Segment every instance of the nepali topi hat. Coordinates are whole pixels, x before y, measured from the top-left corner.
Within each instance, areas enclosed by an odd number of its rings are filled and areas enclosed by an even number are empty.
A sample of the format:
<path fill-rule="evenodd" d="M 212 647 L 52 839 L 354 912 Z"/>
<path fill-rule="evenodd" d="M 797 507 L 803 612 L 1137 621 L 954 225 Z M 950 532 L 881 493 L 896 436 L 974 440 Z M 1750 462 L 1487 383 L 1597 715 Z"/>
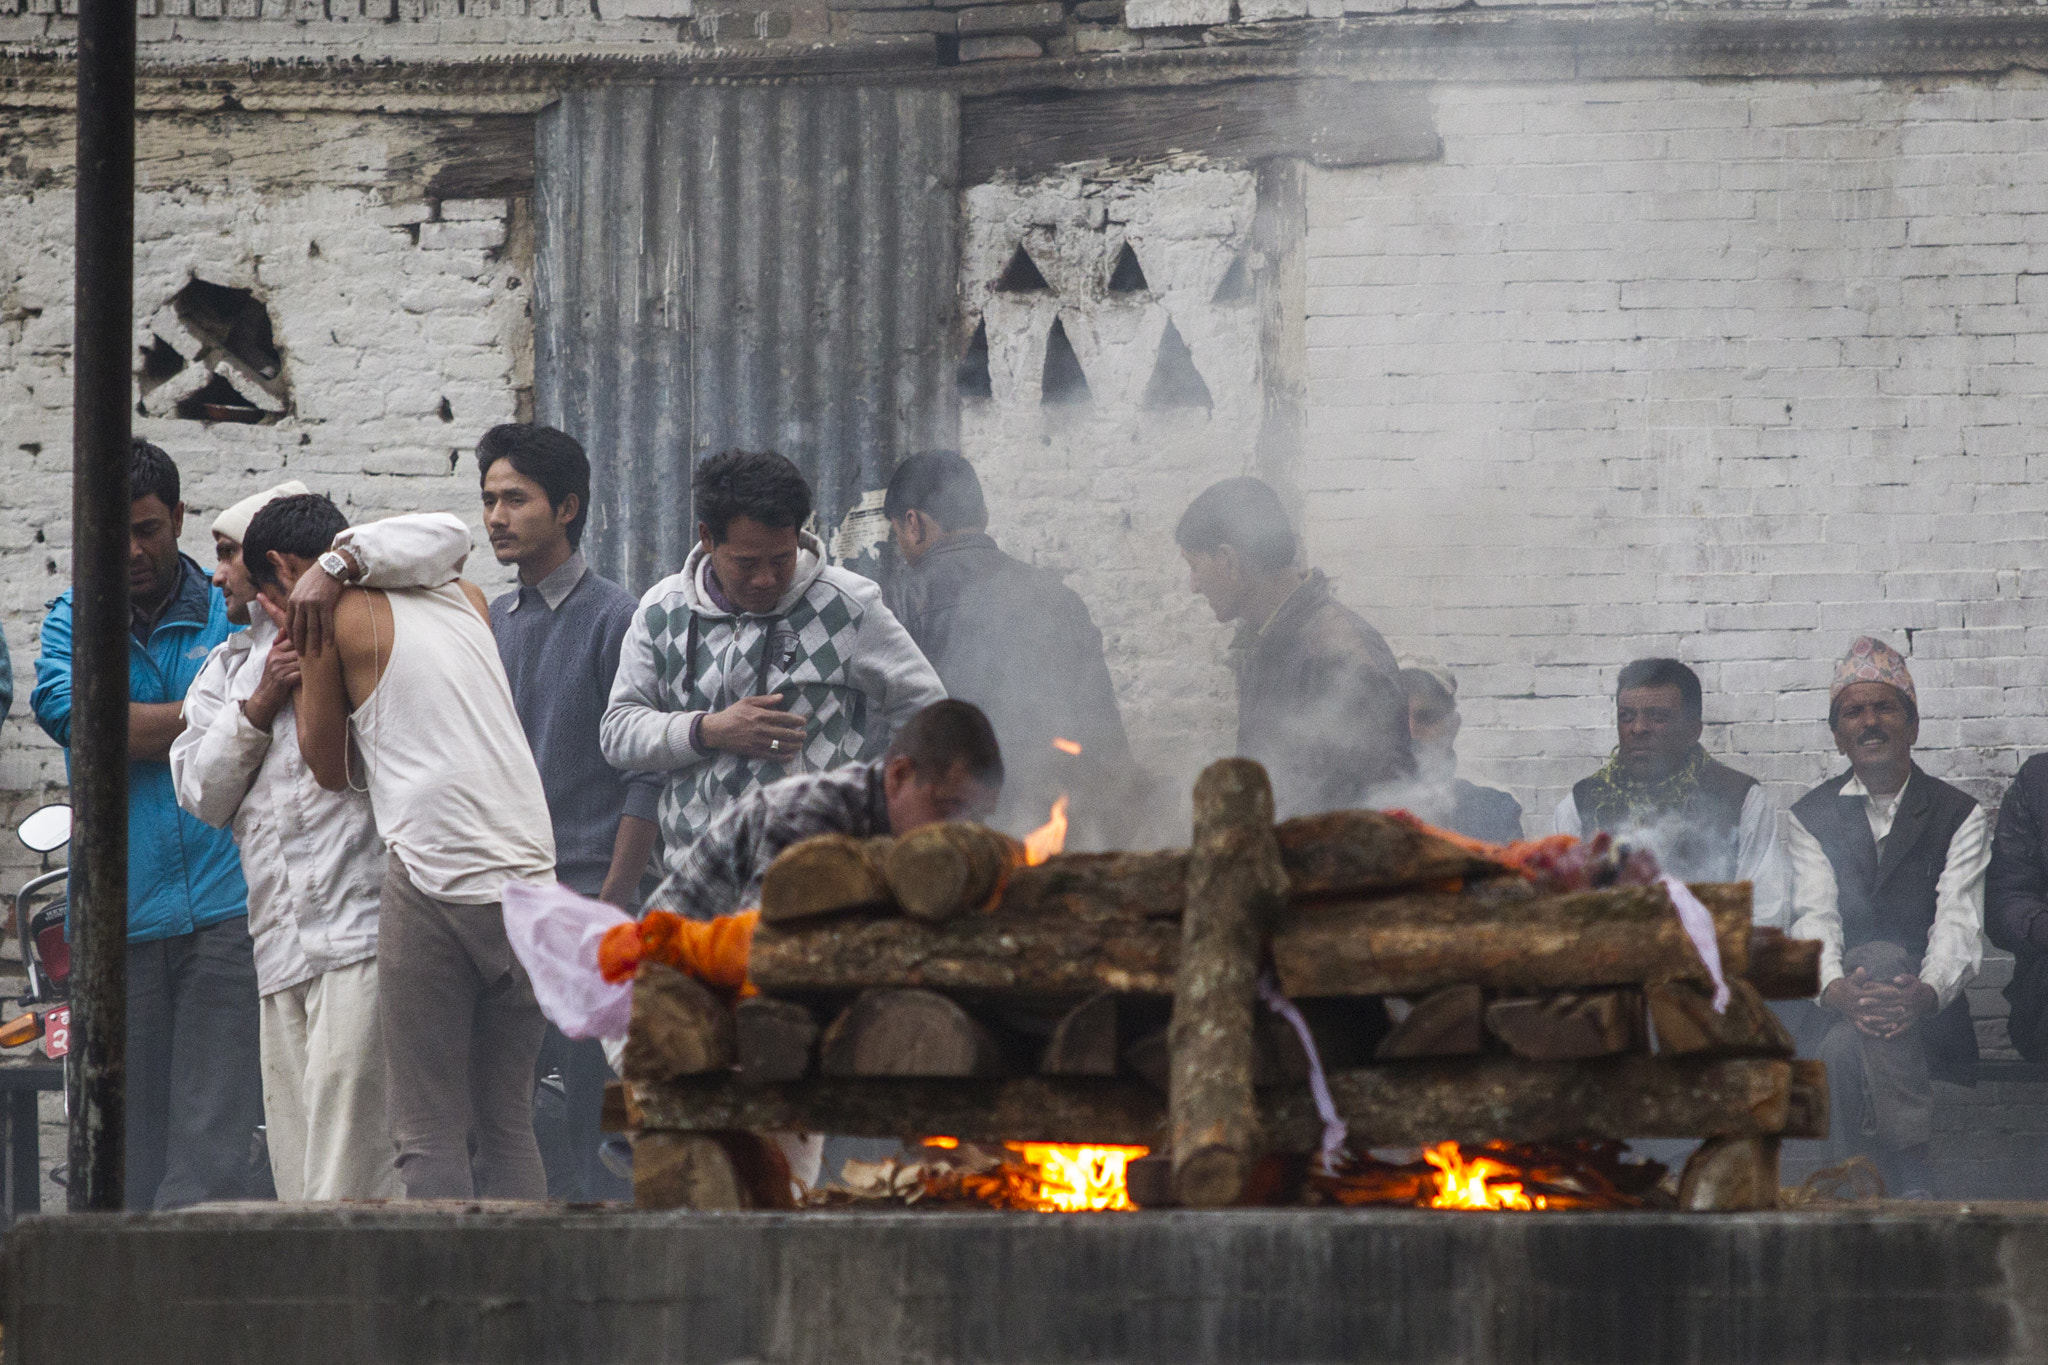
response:
<path fill-rule="evenodd" d="M 258 512 L 273 501 L 290 496 L 304 495 L 310 491 L 301 481 L 289 480 L 241 500 L 220 513 L 211 525 L 211 532 L 239 544 L 244 540 L 249 526 Z"/>
<path fill-rule="evenodd" d="M 1917 709 L 1917 698 L 1914 685 L 1904 657 L 1889 644 L 1868 635 L 1857 639 L 1836 667 L 1829 695 L 1831 705 L 1847 687 L 1857 683 L 1881 683 L 1892 687 Z"/>

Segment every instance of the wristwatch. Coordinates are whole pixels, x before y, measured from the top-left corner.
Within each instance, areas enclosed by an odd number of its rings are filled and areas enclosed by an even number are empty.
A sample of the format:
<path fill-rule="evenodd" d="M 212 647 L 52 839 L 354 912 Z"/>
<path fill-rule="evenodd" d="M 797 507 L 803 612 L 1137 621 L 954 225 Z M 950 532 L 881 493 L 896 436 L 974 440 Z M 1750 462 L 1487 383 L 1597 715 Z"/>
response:
<path fill-rule="evenodd" d="M 335 550 L 331 549 L 320 556 L 316 562 L 321 569 L 340 582 L 351 583 L 356 576 L 356 570 L 347 559 Z"/>

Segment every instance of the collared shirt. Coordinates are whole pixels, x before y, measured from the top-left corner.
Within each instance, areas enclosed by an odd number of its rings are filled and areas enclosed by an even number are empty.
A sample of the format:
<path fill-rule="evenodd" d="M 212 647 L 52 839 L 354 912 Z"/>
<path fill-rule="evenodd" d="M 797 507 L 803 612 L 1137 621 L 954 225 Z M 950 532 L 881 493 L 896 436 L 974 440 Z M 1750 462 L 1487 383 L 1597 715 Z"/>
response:
<path fill-rule="evenodd" d="M 1990 826 L 1985 808 L 1977 805 L 1953 835 L 1936 888 L 1935 916 L 1919 975 L 1936 993 L 1940 1007 L 1948 1006 L 1981 968 L 1985 875 L 1991 855 Z M 1786 842 L 1793 874 L 1791 937 L 1821 941 L 1820 989 L 1842 977 L 1843 931 L 1834 869 L 1819 841 L 1794 814 L 1788 814 Z M 1887 798 L 1873 795 L 1853 774 L 1840 790 L 1842 797 L 1864 797 L 1866 818 L 1880 849 L 1891 829 L 1907 786 Z"/>
<path fill-rule="evenodd" d="M 1760 783 L 1748 791 L 1739 814 L 1736 879 L 1751 882 L 1754 925 L 1784 927 L 1789 913 L 1788 866 L 1778 838 L 1778 812 Z M 1584 838 L 1576 798 L 1568 793 L 1554 810 L 1552 832 Z"/>
<path fill-rule="evenodd" d="M 881 760 L 791 777 L 751 789 L 726 806 L 688 848 L 649 905 L 696 919 L 709 919 L 758 905 L 764 872 L 781 851 L 800 840 L 828 832 L 863 838 L 891 833 Z"/>
<path fill-rule="evenodd" d="M 535 585 L 522 585 L 491 603 L 492 627 L 519 718 L 540 773 L 554 835 L 557 878 L 585 895 L 598 895 L 609 872 L 621 818 L 628 815 L 654 822 L 665 777 L 653 772 L 622 772 L 605 761 L 600 745 L 600 727 L 618 667 L 621 646 L 634 614 L 636 601 L 620 586 L 591 571 L 578 551 Z"/>

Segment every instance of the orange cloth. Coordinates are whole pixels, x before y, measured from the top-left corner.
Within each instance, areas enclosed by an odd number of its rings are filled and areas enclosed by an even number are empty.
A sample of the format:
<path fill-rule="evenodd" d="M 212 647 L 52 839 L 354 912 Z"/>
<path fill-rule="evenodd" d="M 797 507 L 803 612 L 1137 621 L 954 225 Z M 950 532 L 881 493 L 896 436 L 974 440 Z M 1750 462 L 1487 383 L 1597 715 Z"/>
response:
<path fill-rule="evenodd" d="M 613 926 L 602 938 L 598 957 L 601 974 L 607 982 L 618 983 L 631 978 L 642 961 L 659 961 L 695 977 L 706 985 L 744 999 L 759 992 L 746 978 L 751 941 L 760 913 L 755 909 L 705 922 L 686 919 L 668 911 L 650 911 L 641 920 Z"/>

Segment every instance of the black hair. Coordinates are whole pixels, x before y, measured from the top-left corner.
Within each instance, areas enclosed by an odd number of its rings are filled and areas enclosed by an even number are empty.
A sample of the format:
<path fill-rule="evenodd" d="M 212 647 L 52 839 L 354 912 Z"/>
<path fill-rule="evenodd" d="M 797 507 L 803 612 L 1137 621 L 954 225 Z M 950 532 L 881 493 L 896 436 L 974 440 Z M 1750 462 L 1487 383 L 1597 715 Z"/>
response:
<path fill-rule="evenodd" d="M 1399 669 L 1399 678 L 1407 698 L 1411 704 L 1418 701 L 1447 713 L 1456 710 L 1456 699 L 1437 677 L 1424 669 L 1411 667 Z"/>
<path fill-rule="evenodd" d="M 1212 554 L 1226 544 L 1236 548 L 1248 567 L 1257 572 L 1273 572 L 1291 567 L 1297 552 L 1297 538 L 1277 493 L 1261 480 L 1247 476 L 1221 481 L 1202 492 L 1185 511 L 1174 532 L 1177 545 L 1188 552 Z"/>
<path fill-rule="evenodd" d="M 743 515 L 769 528 L 801 527 L 812 512 L 811 490 L 802 472 L 789 459 L 772 452 L 729 451 L 707 458 L 697 469 L 692 482 L 696 517 L 709 528 L 714 545 L 727 539 L 731 521 Z"/>
<path fill-rule="evenodd" d="M 158 497 L 167 508 L 175 509 L 180 502 L 181 480 L 177 465 L 162 448 L 139 438 L 131 440 L 129 472 L 131 502 L 153 495 Z"/>
<path fill-rule="evenodd" d="M 1892 689 L 1897 695 L 1908 715 L 1909 724 L 1919 724 L 1919 715 L 1915 698 L 1894 686 Z M 1838 694 L 1831 698 L 1827 720 L 1831 731 L 1838 728 L 1840 708 L 1840 698 Z"/>
<path fill-rule="evenodd" d="M 907 758 L 922 776 L 936 781 L 950 773 L 956 764 L 964 763 L 973 780 L 998 789 L 1004 780 L 1004 769 L 998 740 L 986 715 L 975 705 L 951 698 L 929 704 L 911 717 L 893 738 L 886 756 Z"/>
<path fill-rule="evenodd" d="M 547 495 L 551 508 L 558 510 L 566 498 L 572 495 L 578 499 L 578 512 L 565 529 L 571 548 L 578 548 L 590 508 L 590 465 L 584 449 L 572 436 L 552 427 L 527 422 L 496 425 L 483 435 L 476 448 L 480 483 L 497 460 L 506 459 L 517 472 L 539 484 Z"/>
<path fill-rule="evenodd" d="M 278 498 L 265 505 L 252 518 L 242 540 L 242 561 L 253 582 L 260 588 L 277 585 L 277 571 L 268 558 L 272 550 L 304 559 L 314 559 L 329 549 L 338 533 L 347 527 L 347 519 L 327 496 L 309 493 Z"/>
<path fill-rule="evenodd" d="M 1622 691 L 1640 688 L 1673 687 L 1678 690 L 1683 708 L 1693 722 L 1703 721 L 1703 696 L 1701 684 L 1695 671 L 1680 660 L 1669 658 L 1646 658 L 1632 661 L 1621 670 L 1616 687 L 1617 700 Z"/>
<path fill-rule="evenodd" d="M 972 466 L 956 451 L 935 451 L 911 455 L 901 462 L 892 475 L 883 501 L 885 516 L 894 522 L 912 510 L 921 511 L 946 531 L 986 530 L 989 518 L 982 487 Z"/>

